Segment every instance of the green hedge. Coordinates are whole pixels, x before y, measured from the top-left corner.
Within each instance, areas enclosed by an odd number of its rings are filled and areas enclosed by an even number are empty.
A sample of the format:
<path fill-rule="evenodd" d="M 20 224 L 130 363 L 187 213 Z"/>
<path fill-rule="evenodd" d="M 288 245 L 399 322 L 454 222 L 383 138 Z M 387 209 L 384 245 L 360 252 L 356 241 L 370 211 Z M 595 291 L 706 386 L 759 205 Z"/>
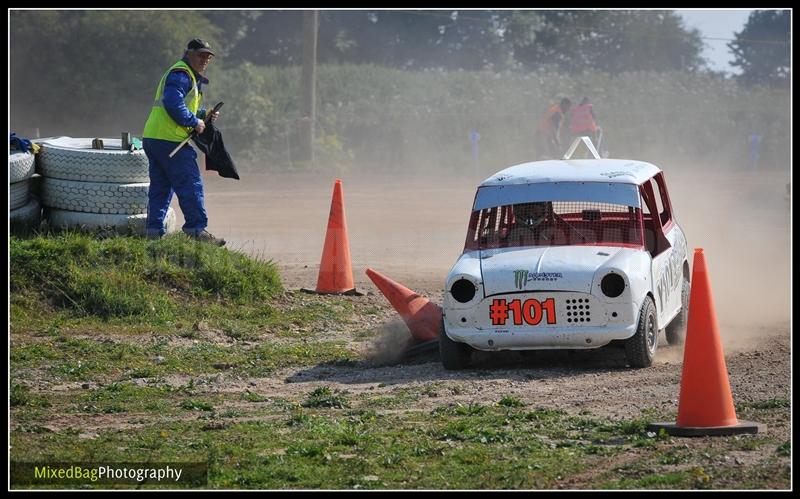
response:
<path fill-rule="evenodd" d="M 589 95 L 602 126 L 611 156 L 656 161 L 696 162 L 701 167 L 746 168 L 748 161 L 748 140 L 751 133 L 762 134 L 761 168 L 785 168 L 789 162 L 789 111 L 787 91 L 767 88 L 746 89 L 729 80 L 707 75 L 649 72 L 610 74 L 496 73 L 486 71 L 412 72 L 367 65 L 322 66 L 318 67 L 317 98 L 317 168 L 348 168 L 384 171 L 441 169 L 448 171 L 471 171 L 472 161 L 469 133 L 473 128 L 480 133 L 479 158 L 482 170 L 492 170 L 534 159 L 533 132 L 543 111 L 562 94 L 577 99 Z M 295 159 L 299 68 L 280 68 L 245 65 L 232 69 L 217 68 L 210 74 L 209 102 L 226 101 L 224 117 L 219 123 L 229 147 L 244 169 L 286 170 L 299 167 Z"/>

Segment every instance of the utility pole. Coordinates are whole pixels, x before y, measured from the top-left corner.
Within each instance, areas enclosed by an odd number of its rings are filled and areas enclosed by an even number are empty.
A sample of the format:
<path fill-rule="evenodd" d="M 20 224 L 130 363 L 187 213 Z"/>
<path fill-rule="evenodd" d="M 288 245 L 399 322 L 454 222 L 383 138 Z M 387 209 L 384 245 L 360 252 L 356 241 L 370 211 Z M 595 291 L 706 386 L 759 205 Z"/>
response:
<path fill-rule="evenodd" d="M 318 10 L 303 11 L 303 49 L 300 104 L 301 117 L 300 124 L 300 149 L 299 160 L 314 163 L 314 144 L 316 114 L 315 109 L 315 99 L 316 63 L 318 23 Z"/>

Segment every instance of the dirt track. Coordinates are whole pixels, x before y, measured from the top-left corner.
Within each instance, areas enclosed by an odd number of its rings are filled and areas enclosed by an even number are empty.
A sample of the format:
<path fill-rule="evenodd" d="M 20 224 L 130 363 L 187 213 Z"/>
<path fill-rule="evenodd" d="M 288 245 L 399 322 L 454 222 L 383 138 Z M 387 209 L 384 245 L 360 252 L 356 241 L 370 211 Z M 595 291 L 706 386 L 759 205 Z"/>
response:
<path fill-rule="evenodd" d="M 785 173 L 720 175 L 710 172 L 699 174 L 677 168 L 665 169 L 676 218 L 686 232 L 689 248 L 705 248 L 734 397 L 737 402 L 789 397 L 789 202 L 785 196 Z M 462 385 L 456 390 L 441 390 L 434 403 L 448 399 L 465 402 L 509 392 L 529 402 L 620 416 L 638 414 L 643 407 L 677 407 L 682 349 L 666 345 L 663 335 L 655 367 L 642 370 L 626 370 L 622 353 L 607 349 L 574 353 L 538 352 L 526 358 L 514 353 L 479 356 L 480 369 L 459 373 L 444 372 L 435 356 L 389 366 L 323 367 L 280 373 L 272 379 L 259 380 L 259 390 L 276 393 L 310 390 L 308 383 L 323 382 L 353 391 L 387 389 L 397 385 L 437 382 Z M 441 304 L 444 275 L 461 252 L 470 207 L 479 178 L 342 176 L 355 286 L 368 295 L 350 298 L 357 303 L 382 307 L 380 322 L 365 317 L 365 324 L 380 331 L 378 342 L 357 345 L 381 361 L 408 338 L 403 325 L 363 271 L 369 266 Z M 286 287 L 290 290 L 315 287 L 334 179 L 323 175 L 267 175 L 250 173 L 239 182 L 206 175 L 210 230 L 228 239 L 229 247 L 277 261 Z M 329 331 L 333 336 L 347 331 Z"/>

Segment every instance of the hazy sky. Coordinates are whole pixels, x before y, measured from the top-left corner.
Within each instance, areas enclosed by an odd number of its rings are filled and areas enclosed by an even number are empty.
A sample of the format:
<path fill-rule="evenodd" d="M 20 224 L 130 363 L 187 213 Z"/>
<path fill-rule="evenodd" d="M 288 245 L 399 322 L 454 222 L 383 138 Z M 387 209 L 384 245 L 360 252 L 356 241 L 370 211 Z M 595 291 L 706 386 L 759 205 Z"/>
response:
<path fill-rule="evenodd" d="M 742 30 L 752 9 L 706 10 L 675 10 L 684 19 L 687 27 L 698 29 L 703 37 L 733 39 L 734 34 Z M 731 73 L 739 73 L 739 68 L 731 67 L 729 63 L 733 57 L 727 46 L 728 40 L 703 39 L 706 46 L 702 54 L 708 61 L 711 69 L 718 71 L 725 71 Z"/>

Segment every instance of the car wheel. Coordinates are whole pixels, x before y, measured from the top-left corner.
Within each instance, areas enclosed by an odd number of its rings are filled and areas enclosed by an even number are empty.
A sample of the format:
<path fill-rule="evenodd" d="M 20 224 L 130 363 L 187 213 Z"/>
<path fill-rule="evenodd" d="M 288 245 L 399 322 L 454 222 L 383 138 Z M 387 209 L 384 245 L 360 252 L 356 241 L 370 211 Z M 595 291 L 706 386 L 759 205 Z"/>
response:
<path fill-rule="evenodd" d="M 641 308 L 636 333 L 630 338 L 625 341 L 625 348 L 627 361 L 633 367 L 641 368 L 650 366 L 653 361 L 657 347 L 658 341 L 658 332 L 656 314 L 656 309 L 652 299 L 647 295 Z"/>
<path fill-rule="evenodd" d="M 683 344 L 685 339 L 686 327 L 688 320 L 688 307 L 690 291 L 690 282 L 684 278 L 682 286 L 681 297 L 681 310 L 668 326 L 666 328 L 666 338 L 669 345 L 679 345 Z"/>
<path fill-rule="evenodd" d="M 470 346 L 462 343 L 456 342 L 449 338 L 442 325 L 440 332 L 439 345 L 440 357 L 444 368 L 448 370 L 458 370 L 466 368 L 469 366 L 472 350 Z"/>

